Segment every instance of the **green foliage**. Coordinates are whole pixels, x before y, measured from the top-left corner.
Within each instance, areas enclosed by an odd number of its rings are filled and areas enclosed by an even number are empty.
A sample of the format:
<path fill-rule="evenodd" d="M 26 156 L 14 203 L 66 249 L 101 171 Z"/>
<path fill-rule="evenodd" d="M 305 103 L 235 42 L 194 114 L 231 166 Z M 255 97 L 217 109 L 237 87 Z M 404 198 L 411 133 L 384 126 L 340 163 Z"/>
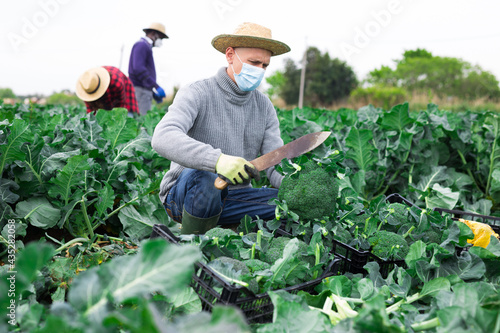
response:
<path fill-rule="evenodd" d="M 358 82 L 354 72 L 346 63 L 336 58 L 331 58 L 328 52 L 322 53 L 315 47 L 309 47 L 306 52 L 306 66 L 304 96 L 304 105 L 316 107 L 321 106 L 325 107 L 348 96 L 352 90 L 356 88 Z M 288 105 L 297 105 L 300 87 L 300 75 L 301 69 L 292 60 L 288 59 L 285 63 L 284 80 L 275 82 L 279 87 L 281 83 L 280 95 Z"/>
<path fill-rule="evenodd" d="M 270 268 L 271 266 L 270 264 L 265 262 L 258 259 L 250 259 L 242 261 L 244 262 L 244 263 L 252 273 L 260 271 L 263 271 Z"/>
<path fill-rule="evenodd" d="M 76 95 L 69 92 L 64 92 L 54 93 L 48 97 L 47 96 L 46 103 L 48 104 L 55 105 L 59 104 L 64 105 L 70 105 L 75 106 L 84 105 L 84 102 L 77 97 Z"/>
<path fill-rule="evenodd" d="M 209 230 L 205 233 L 205 236 L 209 238 L 217 238 L 222 239 L 227 236 L 236 235 L 237 235 L 234 231 L 228 228 L 226 228 L 217 227 Z"/>
<path fill-rule="evenodd" d="M 196 247 L 172 246 L 163 241 L 140 243 L 121 242 L 127 237 L 144 238 L 150 234 L 152 223 L 162 223 L 165 213 L 157 197 L 158 183 L 169 164 L 151 152 L 148 139 L 160 112 L 128 121 L 123 109 L 96 116 L 86 114 L 84 108 L 50 107 L 0 104 L 0 160 L 3 168 L 0 182 L 1 248 L 5 265 L 0 267 L 1 276 L 8 274 L 11 230 L 15 231 L 17 326 L 6 324 L 9 297 L 0 297 L 2 316 L 0 331 L 45 332 L 177 331 L 181 332 L 222 331 L 251 331 L 236 307 L 214 307 L 211 314 L 201 311 L 201 304 L 194 290 L 188 287 L 194 262 L 229 254 L 239 256 L 247 271 L 233 269 L 233 264 L 221 264 L 217 269 L 223 275 L 247 285 L 255 292 L 268 292 L 273 302 L 273 323 L 252 326 L 252 332 L 271 332 L 283 330 L 330 332 L 397 332 L 426 330 L 434 332 L 498 332 L 500 328 L 500 241 L 493 236 L 487 248 L 471 247 L 466 242 L 474 236 L 467 226 L 435 211 L 432 207 L 455 208 L 487 215 L 498 215 L 500 199 L 499 157 L 500 121 L 496 114 L 489 111 L 452 113 L 431 105 L 417 113 L 410 112 L 408 104 L 397 105 L 389 110 L 369 106 L 356 110 L 344 109 L 333 111 L 306 108 L 302 110 L 277 110 L 285 143 L 312 131 L 329 130 L 334 134 L 310 155 L 326 169 L 334 169 L 339 189 L 334 214 L 329 217 L 294 223 L 290 230 L 294 237 L 274 241 L 267 227 L 281 225 L 281 221 L 244 221 L 246 234 L 217 237 L 218 244 L 204 235 L 185 241 L 199 244 L 205 254 L 203 259 Z M 395 267 L 382 277 L 377 262 L 365 264 L 366 275 L 348 273 L 326 278 L 310 292 L 300 291 L 296 294 L 274 290 L 310 281 L 319 275 L 332 258 L 328 248 L 344 231 L 354 249 L 369 250 L 369 239 L 386 230 L 402 235 L 411 229 L 406 241 L 411 244 L 404 259 L 405 267 Z M 399 193 L 423 209 L 386 203 L 384 193 Z M 279 244 L 280 251 L 271 264 L 262 264 L 270 247 Z M 59 249 L 27 242 L 38 237 L 58 243 Z M 8 296 L 8 280 L 1 278 L 0 293 Z M 102 231 L 119 234 L 124 239 L 118 239 L 98 234 Z M 332 322 L 333 316 L 350 310 L 351 315 Z M 15 218 L 15 227 L 11 229 L 5 222 Z M 292 174 L 291 163 L 281 166 Z M 253 250 L 257 259 L 248 260 Z M 252 232 L 256 226 L 262 229 L 259 233 Z"/>
<path fill-rule="evenodd" d="M 408 98 L 408 93 L 404 88 L 400 87 L 396 87 L 384 85 L 377 85 L 365 88 L 359 87 L 353 90 L 350 95 L 350 101 L 354 102 L 354 103 L 371 104 L 382 107 L 385 109 L 389 109 L 391 106 L 405 102 Z"/>
<path fill-rule="evenodd" d="M 430 91 L 439 96 L 454 96 L 469 99 L 489 98 L 490 99 L 500 97 L 500 89 L 498 80 L 489 72 L 483 70 L 480 66 L 471 64 L 463 60 L 457 58 L 434 56 L 429 52 L 423 49 L 405 51 L 402 59 L 395 61 L 396 65 L 395 69 L 383 66 L 370 72 L 367 78 L 368 82 L 375 86 L 396 87 L 403 88 L 410 92 L 415 92 L 426 93 Z"/>
<path fill-rule="evenodd" d="M 338 193 L 338 186 L 335 173 L 329 171 L 313 160 L 309 160 L 301 166 L 301 170 L 295 173 L 287 174 L 283 180 L 278 193 L 278 199 L 286 202 L 290 210 L 299 215 L 302 220 L 310 220 L 331 215 L 335 212 L 336 206 L 336 200 Z"/>
<path fill-rule="evenodd" d="M 100 111 L 95 115 L 86 113 L 84 107 L 24 105 L 0 105 L 2 109 L 0 120 L 0 168 L 2 177 L 0 181 L 1 194 L 4 199 L 0 203 L 0 229 L 5 226 L 7 219 L 17 219 L 24 228 L 29 225 L 52 233 L 50 229 L 64 229 L 58 240 L 64 243 L 69 237 L 92 238 L 97 228 L 99 233 L 113 233 L 117 236 L 124 232 L 131 237 L 143 238 L 149 235 L 153 223 L 165 223 L 167 217 L 156 195 L 163 174 L 170 164 L 153 152 L 150 143 L 151 137 L 142 129 L 141 122 L 127 116 L 126 109 L 117 109 L 110 111 Z M 18 234 L 18 241 L 22 241 L 22 235 Z"/>
<path fill-rule="evenodd" d="M 12 98 L 13 99 L 17 97 L 13 92 L 11 88 L 0 88 L 0 99 Z"/>
<path fill-rule="evenodd" d="M 352 237 L 351 233 L 347 230 L 343 228 L 338 228 L 335 232 L 333 238 L 336 240 L 345 244 L 349 244 L 352 239 Z"/>
<path fill-rule="evenodd" d="M 286 83 L 284 73 L 285 72 L 277 70 L 279 71 L 276 71 L 270 76 L 266 78 L 266 81 L 270 86 L 266 92 L 266 93 L 269 97 L 271 100 L 281 95 L 281 91 L 283 87 Z"/>

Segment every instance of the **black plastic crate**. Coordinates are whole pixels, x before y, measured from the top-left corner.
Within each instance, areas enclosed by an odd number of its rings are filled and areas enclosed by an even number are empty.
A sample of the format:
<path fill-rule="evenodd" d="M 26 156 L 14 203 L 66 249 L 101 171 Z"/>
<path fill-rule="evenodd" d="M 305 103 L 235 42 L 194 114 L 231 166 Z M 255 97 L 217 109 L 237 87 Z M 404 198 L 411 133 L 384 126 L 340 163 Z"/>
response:
<path fill-rule="evenodd" d="M 497 234 L 500 233 L 500 217 L 489 216 L 458 210 L 451 210 L 443 208 L 434 208 L 434 210 L 440 212 L 441 214 L 446 213 L 450 214 L 453 220 L 458 220 L 461 218 L 465 220 L 469 220 L 484 223 L 490 226 Z"/>
<path fill-rule="evenodd" d="M 245 287 L 234 285 L 228 283 L 214 272 L 208 265 L 199 262 L 196 263 L 191 285 L 200 298 L 202 305 L 202 309 L 210 312 L 215 304 L 221 304 L 235 306 L 241 309 L 249 323 L 267 323 L 272 322 L 274 308 L 268 293 L 254 294 Z M 294 294 L 300 291 L 305 291 L 312 294 L 315 293 L 314 289 L 324 278 L 336 275 L 338 274 L 340 259 L 331 261 L 324 273 L 319 278 L 293 286 L 288 287 L 281 289 Z M 157 224 L 153 226 L 152 238 L 163 238 L 172 243 L 179 244 L 179 239 L 166 226 Z"/>
<path fill-rule="evenodd" d="M 367 272 L 363 267 L 369 262 L 377 262 L 379 265 L 379 270 L 382 277 L 386 278 L 394 266 L 405 267 L 405 260 L 385 260 L 380 258 L 368 251 L 358 250 L 344 243 L 334 240 L 333 241 L 333 252 L 337 258 L 341 259 L 339 266 L 339 271 L 343 274 L 348 272 L 353 273 L 360 273 L 366 276 Z"/>
<path fill-rule="evenodd" d="M 385 260 L 373 254 L 369 251 L 358 250 L 346 244 L 334 239 L 333 241 L 332 248 L 333 252 L 336 257 L 341 259 L 339 270 L 342 274 L 349 272 L 352 273 L 360 273 L 364 275 L 368 273 L 363 267 L 369 262 L 377 262 L 379 265 L 379 270 L 382 276 L 386 278 L 391 270 L 392 271 L 395 266 L 406 267 L 406 264 L 404 260 Z M 420 208 L 399 194 L 395 193 L 386 197 L 386 201 L 390 203 L 402 203 L 412 207 Z"/>

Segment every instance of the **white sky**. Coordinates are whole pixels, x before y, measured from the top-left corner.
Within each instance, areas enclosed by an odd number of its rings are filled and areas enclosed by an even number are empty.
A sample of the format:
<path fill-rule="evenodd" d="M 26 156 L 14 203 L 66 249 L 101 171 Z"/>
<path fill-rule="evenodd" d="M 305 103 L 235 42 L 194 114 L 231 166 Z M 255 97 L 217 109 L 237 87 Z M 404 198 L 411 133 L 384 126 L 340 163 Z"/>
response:
<path fill-rule="evenodd" d="M 480 66 L 500 79 L 500 25 L 498 21 L 500 2 L 493 0 L 359 0 L 355 1 L 319 0 L 300 1 L 296 0 L 186 0 L 182 1 L 136 0 L 28 0 L 16 1 L 0 0 L 0 87 L 10 87 L 17 95 L 36 94 L 49 94 L 66 89 L 73 90 L 78 76 L 87 69 L 95 66 L 110 65 L 118 67 L 127 75 L 130 50 L 135 41 L 145 34 L 141 30 L 154 21 L 165 23 L 169 38 L 160 49 L 155 48 L 154 52 L 159 84 L 170 92 L 175 84 L 181 86 L 193 81 L 211 76 L 222 66 L 226 64 L 224 56 L 213 48 L 210 43 L 213 37 L 222 33 L 232 33 L 237 25 L 246 21 L 258 23 L 271 28 L 274 37 L 288 44 L 293 49 L 290 53 L 272 58 L 266 76 L 283 67 L 283 61 L 288 58 L 299 61 L 307 45 L 317 47 L 322 51 L 346 61 L 354 70 L 361 81 L 369 71 L 384 65 L 391 65 L 407 49 L 424 48 L 436 55 L 456 57 Z"/>

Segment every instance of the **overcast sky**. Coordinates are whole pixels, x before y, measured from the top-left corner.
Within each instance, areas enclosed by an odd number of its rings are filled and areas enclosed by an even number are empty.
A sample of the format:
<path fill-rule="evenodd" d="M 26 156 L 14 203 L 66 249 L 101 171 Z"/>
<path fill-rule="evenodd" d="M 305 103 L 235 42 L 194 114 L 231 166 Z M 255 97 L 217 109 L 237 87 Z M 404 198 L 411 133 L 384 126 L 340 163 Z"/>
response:
<path fill-rule="evenodd" d="M 266 75 L 283 68 L 284 59 L 291 58 L 298 62 L 307 46 L 316 46 L 322 51 L 346 61 L 353 69 L 361 81 L 369 71 L 384 65 L 392 65 L 394 59 L 399 59 L 406 49 L 424 48 L 436 55 L 460 58 L 491 72 L 500 80 L 500 25 L 498 21 L 500 2 L 493 0 L 360 0 L 356 1 L 318 0 L 301 1 L 295 0 L 193 0 L 177 1 L 141 0 L 34 0 L 12 1 L 1 0 L 0 8 L 0 87 L 10 87 L 17 95 L 34 94 L 49 94 L 66 89 L 73 91 L 78 77 L 83 71 L 94 66 L 109 65 L 119 67 L 124 73 L 128 74 L 128 59 L 132 45 L 143 35 L 142 29 L 156 21 L 164 23 L 169 37 L 160 49 L 154 49 L 159 84 L 170 92 L 175 84 L 181 86 L 193 81 L 211 76 L 222 66 L 226 65 L 224 55 L 215 50 L 210 43 L 213 37 L 222 33 L 232 33 L 236 26 L 245 21 L 254 22 L 271 28 L 274 38 L 286 43 L 293 49 L 289 54 L 273 57 Z"/>

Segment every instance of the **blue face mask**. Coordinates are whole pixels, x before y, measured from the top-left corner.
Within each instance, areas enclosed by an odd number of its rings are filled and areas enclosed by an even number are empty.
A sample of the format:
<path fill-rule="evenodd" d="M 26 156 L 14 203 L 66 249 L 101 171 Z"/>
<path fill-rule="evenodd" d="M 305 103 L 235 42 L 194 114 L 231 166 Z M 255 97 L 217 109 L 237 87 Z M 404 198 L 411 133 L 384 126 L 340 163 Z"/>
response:
<path fill-rule="evenodd" d="M 261 68 L 247 64 L 242 62 L 237 53 L 235 53 L 242 64 L 242 68 L 239 74 L 236 74 L 231 63 L 231 65 L 234 74 L 235 80 L 239 88 L 243 91 L 251 91 L 256 89 L 260 85 L 265 73 L 265 69 Z"/>

